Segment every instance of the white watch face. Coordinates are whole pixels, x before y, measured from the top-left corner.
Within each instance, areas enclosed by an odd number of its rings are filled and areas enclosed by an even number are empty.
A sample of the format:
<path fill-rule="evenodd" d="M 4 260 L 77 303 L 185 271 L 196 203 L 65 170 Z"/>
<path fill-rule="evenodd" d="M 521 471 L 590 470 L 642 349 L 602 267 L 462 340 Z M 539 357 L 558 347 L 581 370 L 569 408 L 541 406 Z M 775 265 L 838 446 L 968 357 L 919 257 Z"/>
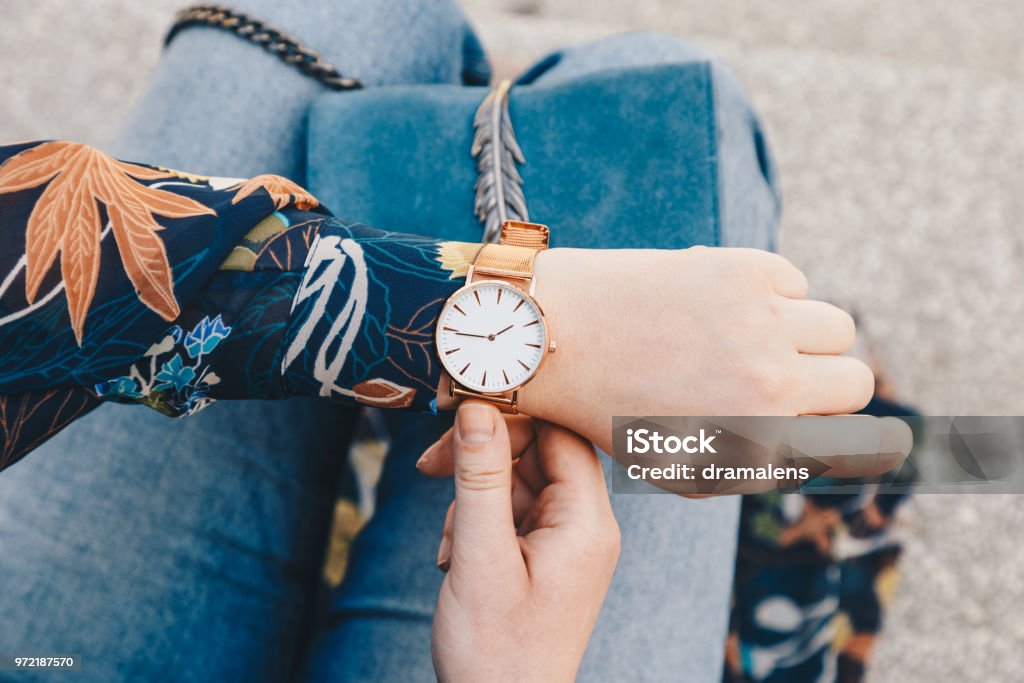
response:
<path fill-rule="evenodd" d="M 485 281 L 468 286 L 456 293 L 447 303 L 441 314 L 437 329 L 438 352 L 446 371 L 460 384 L 475 391 L 490 393 L 505 392 L 524 383 L 534 375 L 544 355 L 547 337 L 543 316 L 533 300 L 511 285 L 494 281 Z"/>

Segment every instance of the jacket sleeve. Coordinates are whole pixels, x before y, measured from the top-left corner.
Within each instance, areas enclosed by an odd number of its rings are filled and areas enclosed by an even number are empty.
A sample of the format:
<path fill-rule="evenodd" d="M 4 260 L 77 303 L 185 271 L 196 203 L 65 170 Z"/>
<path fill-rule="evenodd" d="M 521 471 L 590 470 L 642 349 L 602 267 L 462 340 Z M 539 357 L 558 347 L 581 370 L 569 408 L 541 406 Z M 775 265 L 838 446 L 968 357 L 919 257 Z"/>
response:
<path fill-rule="evenodd" d="M 433 410 L 440 369 L 434 346 L 434 325 L 445 299 L 460 286 L 480 245 L 445 241 L 378 230 L 332 217 L 307 191 L 282 177 L 265 175 L 245 180 L 202 177 L 159 167 L 122 162 L 78 143 L 54 141 L 0 147 L 0 427 L 4 436 L 0 470 L 103 401 L 138 402 L 172 416 L 187 415 L 219 399 L 271 399 L 306 394 L 373 406 Z"/>

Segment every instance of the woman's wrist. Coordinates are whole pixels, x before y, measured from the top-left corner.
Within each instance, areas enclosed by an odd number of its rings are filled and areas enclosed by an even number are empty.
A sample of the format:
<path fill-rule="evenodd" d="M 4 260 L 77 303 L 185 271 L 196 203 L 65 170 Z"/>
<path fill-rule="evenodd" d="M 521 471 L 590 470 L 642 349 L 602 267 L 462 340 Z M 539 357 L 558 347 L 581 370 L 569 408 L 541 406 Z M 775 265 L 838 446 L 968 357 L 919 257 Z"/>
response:
<path fill-rule="evenodd" d="M 583 376 L 581 364 L 585 362 L 585 350 L 578 340 L 587 338 L 586 326 L 588 322 L 587 314 L 573 306 L 576 288 L 585 282 L 582 280 L 574 280 L 572 263 L 582 251 L 577 249 L 553 249 L 538 253 L 534 263 L 535 285 L 534 296 L 543 311 L 550 338 L 556 342 L 557 352 L 548 354 L 543 366 L 519 393 L 519 408 L 522 413 L 559 424 L 571 424 L 571 407 L 578 392 L 583 389 L 579 381 Z"/>

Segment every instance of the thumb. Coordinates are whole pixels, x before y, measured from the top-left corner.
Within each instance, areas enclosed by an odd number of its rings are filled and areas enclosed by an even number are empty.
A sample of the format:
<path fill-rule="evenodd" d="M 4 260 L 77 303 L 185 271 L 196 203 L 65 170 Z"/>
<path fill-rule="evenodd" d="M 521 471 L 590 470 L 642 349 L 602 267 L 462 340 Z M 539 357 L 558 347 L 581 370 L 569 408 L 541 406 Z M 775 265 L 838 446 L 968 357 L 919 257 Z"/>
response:
<path fill-rule="evenodd" d="M 514 526 L 511 499 L 511 450 L 508 432 L 500 413 L 494 406 L 480 401 L 466 401 L 458 408 L 454 430 L 454 461 L 455 507 L 453 520 L 452 563 L 453 570 L 460 564 L 493 563 L 519 553 Z"/>

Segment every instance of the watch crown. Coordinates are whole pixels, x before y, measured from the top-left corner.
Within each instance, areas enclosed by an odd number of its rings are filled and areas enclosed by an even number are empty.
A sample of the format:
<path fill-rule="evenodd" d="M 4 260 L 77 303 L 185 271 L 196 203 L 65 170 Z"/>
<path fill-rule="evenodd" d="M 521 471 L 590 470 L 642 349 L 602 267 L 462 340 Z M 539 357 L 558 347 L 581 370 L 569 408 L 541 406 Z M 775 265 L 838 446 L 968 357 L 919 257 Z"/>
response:
<path fill-rule="evenodd" d="M 550 341 L 548 349 L 549 353 L 553 353 L 556 351 L 557 347 L 556 343 L 554 340 Z"/>

